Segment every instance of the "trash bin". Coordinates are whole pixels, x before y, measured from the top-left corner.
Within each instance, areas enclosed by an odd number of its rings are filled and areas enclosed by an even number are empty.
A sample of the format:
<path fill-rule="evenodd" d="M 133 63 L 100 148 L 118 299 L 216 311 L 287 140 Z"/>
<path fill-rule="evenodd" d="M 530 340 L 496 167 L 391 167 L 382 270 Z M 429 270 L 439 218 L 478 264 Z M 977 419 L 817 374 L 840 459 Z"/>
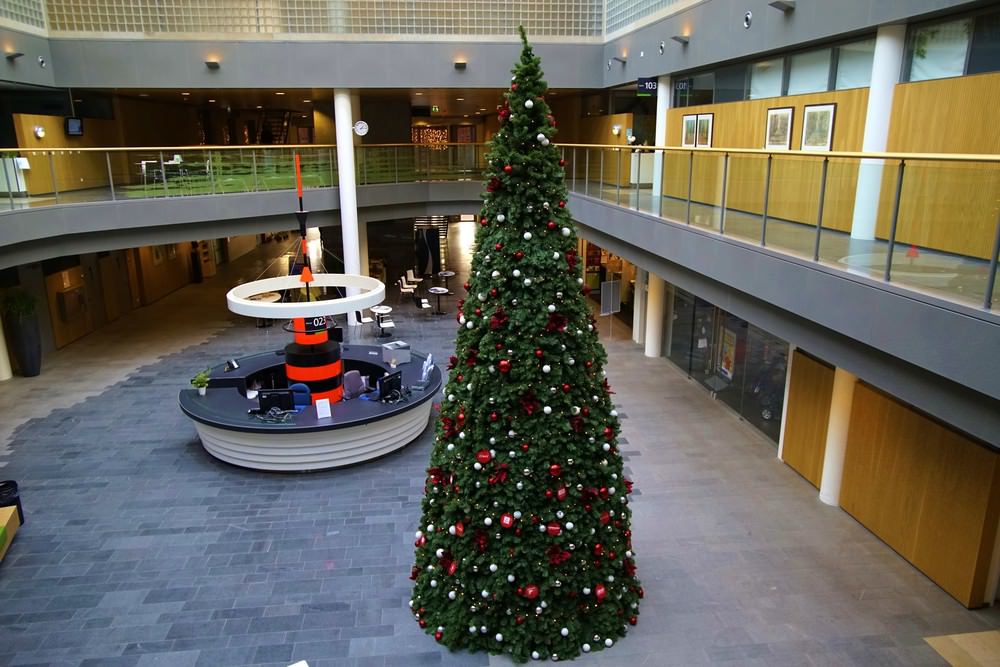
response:
<path fill-rule="evenodd" d="M 10 480 L 0 482 L 0 507 L 16 506 L 19 520 L 22 527 L 25 521 L 23 511 L 18 492 L 18 487 L 16 481 Z"/>

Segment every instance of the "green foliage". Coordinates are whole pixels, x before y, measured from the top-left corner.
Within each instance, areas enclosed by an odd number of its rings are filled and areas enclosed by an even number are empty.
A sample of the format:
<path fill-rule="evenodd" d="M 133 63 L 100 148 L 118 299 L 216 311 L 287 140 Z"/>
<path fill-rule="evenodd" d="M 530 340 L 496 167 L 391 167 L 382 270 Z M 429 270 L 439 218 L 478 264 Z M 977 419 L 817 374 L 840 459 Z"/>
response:
<path fill-rule="evenodd" d="M 2 302 L 2 310 L 4 317 L 10 320 L 19 321 L 31 316 L 36 312 L 36 300 L 32 295 L 22 288 L 15 288 L 8 291 L 4 296 Z"/>
<path fill-rule="evenodd" d="M 550 143 L 556 126 L 544 97 L 547 89 L 539 62 L 521 29 L 523 48 L 488 156 L 486 188 L 466 299 L 460 304 L 459 329 L 431 456 L 416 543 L 412 610 L 420 625 L 449 648 L 510 654 L 517 662 L 536 657 L 564 659 L 609 646 L 636 620 L 641 589 L 634 573 L 628 501 L 631 483 L 625 479 L 617 442 L 619 425 L 603 370 L 606 359 L 586 297 L 558 148 Z"/>
<path fill-rule="evenodd" d="M 191 385 L 197 388 L 203 388 L 209 385 L 210 369 L 206 368 L 195 375 L 190 381 Z"/>

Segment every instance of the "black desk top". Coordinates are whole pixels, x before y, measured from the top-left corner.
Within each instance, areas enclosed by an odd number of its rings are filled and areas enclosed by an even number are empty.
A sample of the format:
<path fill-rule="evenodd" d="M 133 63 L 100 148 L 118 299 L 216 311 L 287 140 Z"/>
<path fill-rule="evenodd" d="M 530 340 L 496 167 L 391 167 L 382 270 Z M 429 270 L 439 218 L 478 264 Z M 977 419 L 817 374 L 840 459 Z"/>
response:
<path fill-rule="evenodd" d="M 225 364 L 212 368 L 209 388 L 205 396 L 199 396 L 196 389 L 181 390 L 179 396 L 180 407 L 187 416 L 196 421 L 223 429 L 244 432 L 271 433 L 299 433 L 352 427 L 383 419 L 408 410 L 435 397 L 442 387 L 442 373 L 436 365 L 432 367 L 429 384 L 423 391 L 413 391 L 400 402 L 384 404 L 376 400 L 352 399 L 331 404 L 331 418 L 317 419 L 315 405 L 306 406 L 302 412 L 292 413 L 287 423 L 265 423 L 248 414 L 248 410 L 258 408 L 257 399 L 247 399 L 238 387 L 230 382 L 284 363 L 284 355 L 276 352 L 268 352 L 237 359 L 240 368 L 225 372 Z M 382 367 L 386 372 L 401 370 L 404 390 L 418 382 L 426 355 L 411 351 L 412 362 L 399 365 L 394 369 L 382 362 L 382 347 L 373 346 L 342 344 L 340 356 L 349 370 L 351 360 Z M 377 400 L 377 391 L 369 395 Z"/>

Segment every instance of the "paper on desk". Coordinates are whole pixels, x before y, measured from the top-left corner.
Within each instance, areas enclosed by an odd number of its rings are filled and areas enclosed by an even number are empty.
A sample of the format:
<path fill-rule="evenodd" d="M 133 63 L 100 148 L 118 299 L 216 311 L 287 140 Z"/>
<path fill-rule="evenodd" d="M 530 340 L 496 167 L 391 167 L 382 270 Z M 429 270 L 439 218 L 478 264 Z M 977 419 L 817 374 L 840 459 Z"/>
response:
<path fill-rule="evenodd" d="M 325 398 L 316 401 L 315 405 L 318 419 L 331 418 L 331 408 L 329 399 Z"/>

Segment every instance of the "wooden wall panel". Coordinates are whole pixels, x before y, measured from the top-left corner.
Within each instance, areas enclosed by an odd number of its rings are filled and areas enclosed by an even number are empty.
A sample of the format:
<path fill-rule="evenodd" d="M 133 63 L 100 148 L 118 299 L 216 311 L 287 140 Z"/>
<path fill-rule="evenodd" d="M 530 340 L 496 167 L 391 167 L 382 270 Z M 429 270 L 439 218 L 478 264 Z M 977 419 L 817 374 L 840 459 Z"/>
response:
<path fill-rule="evenodd" d="M 89 301 L 85 273 L 81 265 L 45 276 L 47 299 L 55 346 L 59 349 L 95 330 Z"/>
<path fill-rule="evenodd" d="M 989 595 L 985 588 L 998 521 L 998 455 L 861 382 L 855 390 L 841 493 L 841 506 L 963 604 L 970 607 L 981 606 Z"/>
<path fill-rule="evenodd" d="M 767 110 L 778 107 L 794 107 L 791 150 L 800 149 L 803 114 L 805 105 L 836 103 L 832 151 L 861 151 L 868 88 L 847 90 L 670 109 L 667 118 L 667 146 L 680 146 L 682 117 L 689 114 L 713 113 L 713 146 L 719 148 L 763 148 Z M 810 224 L 816 223 L 821 169 L 819 161 L 789 156 L 776 158 L 773 162 L 769 216 Z M 762 214 L 766 159 L 756 157 L 738 157 L 731 162 L 728 190 L 728 207 L 756 214 Z M 856 164 L 851 161 L 830 164 L 823 224 L 828 227 L 849 232 L 854 202 Z M 696 201 L 719 204 L 721 199 L 721 159 L 695 161 L 693 197 Z M 687 197 L 687 163 L 682 179 L 670 178 L 664 180 L 664 194 L 673 197 Z"/>
<path fill-rule="evenodd" d="M 611 115 L 586 117 L 579 120 L 578 129 L 581 142 L 587 144 L 616 145 L 627 147 L 626 129 L 632 127 L 633 113 L 624 113 Z M 590 150 L 588 180 L 596 181 L 602 178 L 605 184 L 628 186 L 630 178 L 630 151 L 626 150 L 618 151 L 607 149 L 602 151 Z M 619 125 L 622 129 L 618 137 L 612 134 L 612 125 Z M 584 156 L 579 148 L 576 155 L 580 165 L 584 165 Z M 603 152 L 603 166 L 600 158 Z"/>
<path fill-rule="evenodd" d="M 835 370 L 796 349 L 793 356 L 790 382 L 788 390 L 788 403 L 781 459 L 816 487 L 820 487 Z"/>
<path fill-rule="evenodd" d="M 58 152 L 52 157 L 56 181 L 54 185 L 48 156 L 40 153 L 26 153 L 31 168 L 24 172 L 28 194 L 33 196 L 53 193 L 56 187 L 60 192 L 108 186 L 108 176 L 105 152 L 82 152 L 67 150 Z M 113 120 L 84 119 L 84 137 L 68 137 L 64 134 L 64 117 L 30 114 L 12 114 L 18 147 L 25 149 L 82 148 L 119 146 L 120 133 Z M 113 167 L 125 169 L 124 154 L 114 155 Z M 35 138 L 33 130 L 37 125 L 45 129 L 45 136 L 41 139 Z"/>

